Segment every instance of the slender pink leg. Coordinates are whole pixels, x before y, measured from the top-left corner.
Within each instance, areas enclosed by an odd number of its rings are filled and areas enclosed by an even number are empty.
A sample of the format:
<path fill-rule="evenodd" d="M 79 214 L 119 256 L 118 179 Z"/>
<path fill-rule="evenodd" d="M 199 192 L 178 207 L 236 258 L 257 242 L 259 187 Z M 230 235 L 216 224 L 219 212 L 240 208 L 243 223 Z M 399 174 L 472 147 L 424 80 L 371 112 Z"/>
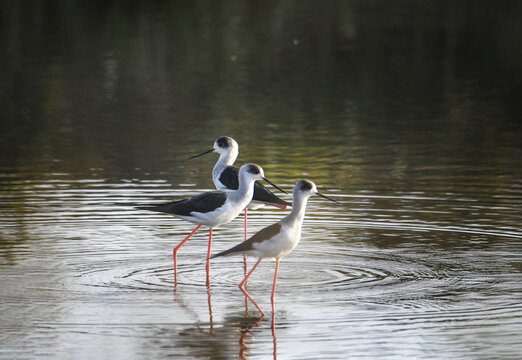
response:
<path fill-rule="evenodd" d="M 274 315 L 275 311 L 275 293 L 276 283 L 278 274 L 279 260 L 281 259 L 277 258 L 276 259 L 276 265 L 274 277 L 272 293 L 271 294 L 272 312 Z"/>
<path fill-rule="evenodd" d="M 175 286 L 177 286 L 177 253 L 182 245 L 199 229 L 202 225 L 198 225 L 184 240 L 173 249 L 174 270 Z"/>
<path fill-rule="evenodd" d="M 244 213 L 244 239 L 246 242 L 247 238 L 247 208 L 245 208 Z M 247 271 L 247 255 L 244 255 L 244 273 L 246 277 Z"/>
<path fill-rule="evenodd" d="M 244 211 L 245 211 L 244 220 L 244 241 L 248 240 L 247 239 L 247 208 L 245 208 Z M 248 271 L 247 266 L 247 256 L 245 253 L 244 258 L 244 274 L 246 278 L 246 276 Z M 249 297 L 245 296 L 245 312 L 248 313 L 248 298 Z M 246 282 L 245 284 L 245 288 L 248 288 Z"/>
<path fill-rule="evenodd" d="M 210 280 L 209 276 L 210 270 L 210 256 L 211 252 L 212 236 L 212 228 L 210 228 L 209 233 L 209 239 L 207 255 L 206 264 L 207 283 L 207 288 L 211 287 L 210 286 Z"/>
<path fill-rule="evenodd" d="M 250 276 L 258 265 L 262 259 L 263 258 L 259 258 L 257 262 L 239 285 L 240 290 L 246 295 L 251 302 L 255 305 L 257 309 L 261 312 L 262 316 L 264 316 L 264 312 L 262 310 L 253 299 L 248 292 L 244 289 L 244 285 Z"/>

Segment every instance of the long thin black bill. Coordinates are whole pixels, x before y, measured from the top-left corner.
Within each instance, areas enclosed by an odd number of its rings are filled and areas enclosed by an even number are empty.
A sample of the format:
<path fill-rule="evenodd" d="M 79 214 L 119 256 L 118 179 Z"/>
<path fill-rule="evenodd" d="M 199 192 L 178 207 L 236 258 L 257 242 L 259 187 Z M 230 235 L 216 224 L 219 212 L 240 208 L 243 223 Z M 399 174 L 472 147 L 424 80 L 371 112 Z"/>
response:
<path fill-rule="evenodd" d="M 265 181 L 280 191 L 286 194 L 288 193 L 282 189 L 267 179 L 268 178 L 263 177 L 264 182 Z"/>
<path fill-rule="evenodd" d="M 208 150 L 203 152 L 197 155 L 195 155 L 189 158 L 189 160 L 195 158 L 209 153 L 214 151 L 214 149 L 210 149 Z"/>
<path fill-rule="evenodd" d="M 317 192 L 316 194 L 326 199 L 336 203 L 339 204 L 341 203 L 329 197 L 327 197 L 327 196 Z"/>

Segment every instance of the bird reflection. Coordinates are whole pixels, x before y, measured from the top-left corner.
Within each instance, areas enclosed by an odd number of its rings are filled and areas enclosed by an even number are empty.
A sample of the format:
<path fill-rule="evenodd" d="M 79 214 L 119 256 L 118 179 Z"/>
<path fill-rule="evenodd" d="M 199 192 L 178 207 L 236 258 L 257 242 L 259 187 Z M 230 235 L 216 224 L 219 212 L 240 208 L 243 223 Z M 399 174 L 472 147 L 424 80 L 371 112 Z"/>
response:
<path fill-rule="evenodd" d="M 248 349 L 247 343 L 247 339 L 252 336 L 252 329 L 256 327 L 261 323 L 262 317 L 250 317 L 246 316 L 240 319 L 239 318 L 240 332 L 240 336 L 239 343 L 240 347 L 239 354 L 240 359 L 246 359 L 246 353 Z"/>
<path fill-rule="evenodd" d="M 209 319 L 210 333 L 213 334 L 213 317 L 211 299 L 211 291 L 209 285 L 207 288 L 208 303 L 209 315 Z"/>
<path fill-rule="evenodd" d="M 252 330 L 260 325 L 265 315 L 261 315 L 260 317 L 252 317 L 248 315 L 248 297 L 245 296 L 245 315 L 240 323 L 241 323 L 241 334 L 239 343 L 240 345 L 240 351 L 239 355 L 241 359 L 246 359 L 245 355 L 247 348 L 246 340 L 251 337 L 253 332 Z M 277 358 L 277 339 L 275 329 L 275 313 L 272 313 L 271 324 L 271 328 L 273 347 L 273 356 L 274 360 L 278 359 Z"/>
<path fill-rule="evenodd" d="M 226 358 L 230 357 L 230 353 L 234 353 L 238 354 L 240 359 L 247 359 L 251 342 L 250 340 L 254 335 L 255 328 L 261 330 L 263 323 L 268 325 L 268 321 L 263 321 L 264 316 L 251 316 L 248 312 L 248 300 L 245 296 L 245 311 L 242 315 L 237 313 L 224 318 L 215 329 L 214 324 L 214 315 L 212 305 L 212 295 L 211 288 L 207 286 L 208 324 L 208 328 L 206 322 L 201 322 L 201 313 L 194 309 L 194 306 L 174 290 L 174 302 L 182 308 L 193 320 L 193 325 L 181 331 L 176 339 L 176 343 L 181 346 L 191 348 L 196 352 L 211 358 Z M 273 346 L 273 358 L 277 360 L 277 346 L 275 314 L 272 314 L 271 323 L 270 323 Z M 234 350 L 229 347 L 234 343 L 240 346 Z M 233 339 L 239 334 L 239 339 L 235 341 Z M 258 335 L 260 331 L 255 331 Z"/>
<path fill-rule="evenodd" d="M 275 330 L 275 315 L 276 314 L 272 313 L 272 317 L 271 326 L 273 341 L 273 356 L 274 360 L 278 359 L 277 358 L 277 340 Z"/>
<path fill-rule="evenodd" d="M 174 301 L 190 314 L 196 319 L 196 322 L 199 322 L 199 316 L 196 311 L 186 304 L 184 300 L 179 295 L 176 288 L 174 288 Z M 207 288 L 207 301 L 208 305 L 209 323 L 209 330 L 210 334 L 213 334 L 213 316 L 211 296 L 211 290 L 209 286 Z"/>
<path fill-rule="evenodd" d="M 174 302 L 177 304 L 194 318 L 196 322 L 199 322 L 199 316 L 195 310 L 186 304 L 182 297 L 178 294 L 177 289 L 175 286 L 173 293 L 174 293 Z"/>
<path fill-rule="evenodd" d="M 254 317 L 250 317 L 246 315 L 240 322 L 241 330 L 240 341 L 239 339 L 240 349 L 239 356 L 242 360 L 247 358 L 246 353 L 248 349 L 247 344 L 247 339 L 251 337 L 253 333 L 253 329 L 259 326 L 263 320 L 263 316 L 258 318 Z M 273 313 L 271 323 L 271 328 L 273 347 L 273 359 L 276 360 L 277 358 L 277 339 L 275 329 L 275 316 Z"/>

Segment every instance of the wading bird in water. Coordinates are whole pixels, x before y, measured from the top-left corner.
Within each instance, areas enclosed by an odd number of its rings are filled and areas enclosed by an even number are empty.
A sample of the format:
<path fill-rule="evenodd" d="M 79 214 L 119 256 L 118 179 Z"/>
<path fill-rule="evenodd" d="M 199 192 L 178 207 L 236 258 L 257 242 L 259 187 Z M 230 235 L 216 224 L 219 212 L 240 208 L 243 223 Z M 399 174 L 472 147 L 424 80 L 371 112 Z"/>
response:
<path fill-rule="evenodd" d="M 233 138 L 226 136 L 221 136 L 216 139 L 212 148 L 189 158 L 192 159 L 210 153 L 215 152 L 220 155 L 212 171 L 212 178 L 215 185 L 218 190 L 234 190 L 239 188 L 239 169 L 233 165 L 238 156 L 239 150 L 238 144 Z M 291 204 L 279 198 L 263 185 L 257 181 L 254 186 L 254 192 L 252 200 L 244 210 L 244 239 L 247 240 L 247 209 L 256 209 L 268 205 L 274 206 L 284 210 Z M 246 255 L 244 258 L 245 274 L 247 270 Z"/>
<path fill-rule="evenodd" d="M 212 258 L 229 255 L 238 254 L 250 255 L 258 258 L 258 260 L 239 285 L 240 289 L 264 316 L 264 313 L 246 290 L 244 286 L 250 276 L 263 258 L 275 258 L 276 264 L 271 296 L 272 312 L 275 313 L 275 291 L 280 259 L 292 251 L 297 245 L 301 236 L 301 230 L 307 202 L 309 197 L 315 194 L 334 202 L 338 202 L 318 192 L 316 186 L 312 181 L 306 180 L 301 180 L 294 186 L 293 193 L 293 204 L 291 212 L 285 217 L 276 223 L 264 228 L 247 240 L 235 246 L 230 249 L 214 255 Z"/>
<path fill-rule="evenodd" d="M 263 169 L 259 166 L 255 164 L 247 164 L 242 166 L 239 172 L 239 187 L 235 190 L 219 190 L 203 193 L 187 199 L 158 205 L 139 206 L 137 209 L 147 210 L 171 214 L 179 218 L 197 225 L 197 226 L 186 238 L 173 249 L 175 285 L 177 287 L 177 254 L 181 246 L 203 225 L 209 226 L 209 239 L 206 264 L 207 286 L 210 285 L 209 273 L 210 269 L 210 260 L 212 237 L 212 229 L 220 225 L 226 224 L 236 217 L 248 204 L 252 198 L 254 190 L 254 185 L 256 180 L 263 180 L 275 187 L 280 189 L 265 177 Z"/>

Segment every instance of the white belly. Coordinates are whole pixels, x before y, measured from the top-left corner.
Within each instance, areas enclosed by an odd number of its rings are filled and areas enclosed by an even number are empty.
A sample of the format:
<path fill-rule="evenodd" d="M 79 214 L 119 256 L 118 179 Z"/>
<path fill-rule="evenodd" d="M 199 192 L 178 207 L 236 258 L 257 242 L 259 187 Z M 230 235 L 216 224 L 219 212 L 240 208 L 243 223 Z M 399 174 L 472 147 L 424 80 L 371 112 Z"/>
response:
<path fill-rule="evenodd" d="M 191 222 L 195 224 L 200 224 L 205 225 L 212 228 L 221 225 L 228 223 L 236 217 L 242 212 L 246 205 L 248 198 L 245 198 L 244 201 L 232 201 L 229 199 L 220 207 L 212 211 L 203 213 L 201 212 L 192 211 L 189 216 L 177 216 L 180 218 L 187 221 Z"/>
<path fill-rule="evenodd" d="M 300 239 L 300 228 L 294 229 L 293 226 L 283 225 L 279 234 L 269 239 L 253 245 L 254 249 L 250 254 L 259 257 L 269 257 L 280 258 L 291 252 L 297 245 Z"/>

